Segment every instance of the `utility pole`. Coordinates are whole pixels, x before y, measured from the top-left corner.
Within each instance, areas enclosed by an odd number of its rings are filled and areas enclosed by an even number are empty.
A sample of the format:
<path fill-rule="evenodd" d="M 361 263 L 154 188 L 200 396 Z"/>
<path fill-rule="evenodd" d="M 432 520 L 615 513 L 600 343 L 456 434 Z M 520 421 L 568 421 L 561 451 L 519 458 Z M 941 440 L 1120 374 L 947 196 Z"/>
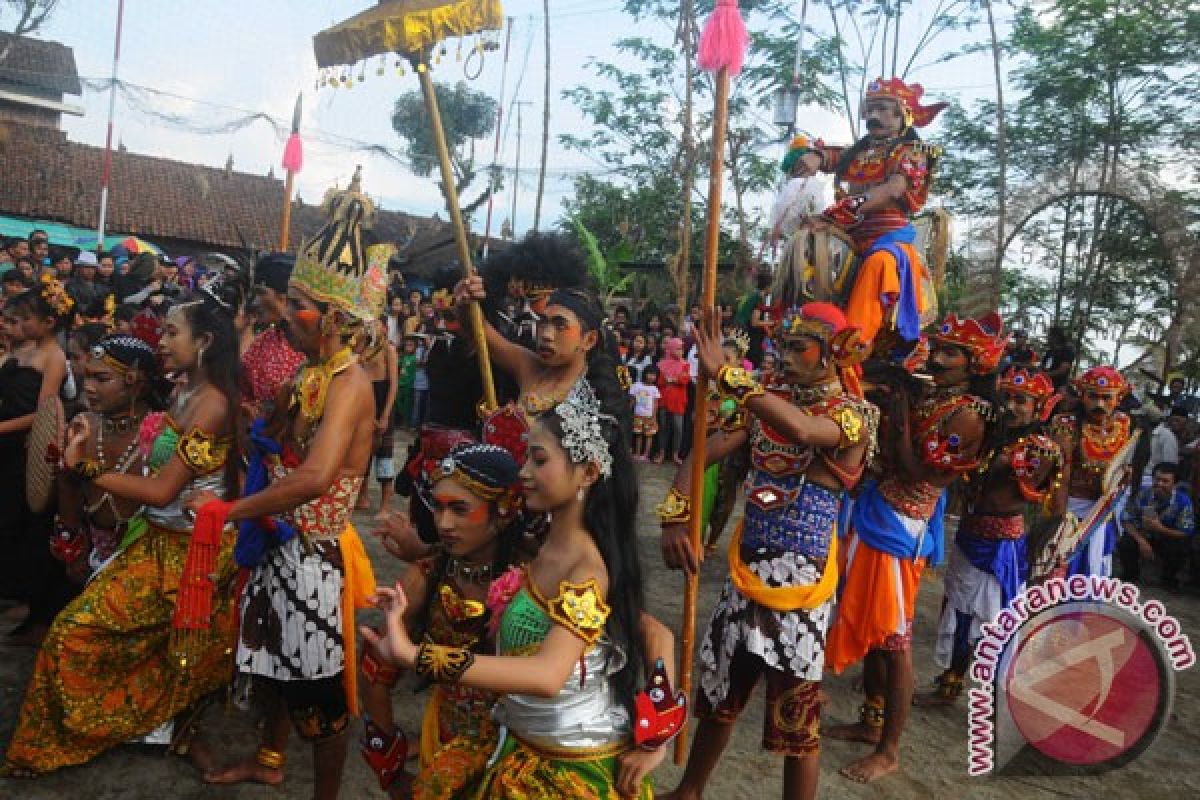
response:
<path fill-rule="evenodd" d="M 550 124 L 551 69 L 550 52 L 550 23 L 549 0 L 544 0 L 545 59 L 545 77 L 544 82 L 542 147 L 533 226 L 535 232 L 539 228 L 546 173 Z"/>
<path fill-rule="evenodd" d="M 124 0 L 119 0 L 118 4 L 110 87 L 110 92 L 105 149 L 103 164 L 101 196 L 97 228 L 97 238 L 96 251 L 104 250 L 105 233 L 107 218 L 109 191 L 111 179 L 112 153 L 112 145 L 118 72 L 124 8 Z"/>
<path fill-rule="evenodd" d="M 522 138 L 522 107 L 533 104 L 529 101 L 519 101 L 515 102 L 517 109 L 517 143 L 513 174 L 512 211 L 511 216 L 513 237 L 515 241 L 517 228 L 516 219 L 519 184 L 520 161 Z"/>

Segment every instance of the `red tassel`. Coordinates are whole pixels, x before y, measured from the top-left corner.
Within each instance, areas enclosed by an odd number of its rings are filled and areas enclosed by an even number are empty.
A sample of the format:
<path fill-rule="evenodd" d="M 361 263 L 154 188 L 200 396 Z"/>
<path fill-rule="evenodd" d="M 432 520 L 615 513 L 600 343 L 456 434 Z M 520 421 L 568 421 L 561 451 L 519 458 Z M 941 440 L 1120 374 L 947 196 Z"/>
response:
<path fill-rule="evenodd" d="M 301 139 L 298 133 L 292 133 L 286 142 L 282 160 L 282 164 L 285 170 L 290 173 L 297 173 L 301 170 L 303 162 L 303 151 Z"/>
<path fill-rule="evenodd" d="M 216 587 L 215 577 L 222 533 L 231 503 L 214 499 L 198 510 L 179 586 L 172 625 L 176 631 L 191 630 L 207 630 L 211 622 L 213 599 Z"/>
<path fill-rule="evenodd" d="M 742 70 L 746 51 L 750 40 L 736 0 L 718 0 L 716 7 L 708 20 L 700 36 L 697 61 L 700 67 L 711 72 L 716 72 L 723 68 L 727 69 L 731 76 L 736 76 Z"/>

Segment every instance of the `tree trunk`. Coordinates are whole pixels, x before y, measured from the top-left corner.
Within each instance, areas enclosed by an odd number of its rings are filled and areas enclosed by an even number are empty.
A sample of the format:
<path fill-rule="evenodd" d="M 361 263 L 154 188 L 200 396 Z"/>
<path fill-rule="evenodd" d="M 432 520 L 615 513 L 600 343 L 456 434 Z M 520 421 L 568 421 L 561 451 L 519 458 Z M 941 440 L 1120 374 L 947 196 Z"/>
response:
<path fill-rule="evenodd" d="M 1003 283 L 1003 275 L 1002 266 L 1005 247 L 1006 221 L 1007 148 L 1001 60 L 1001 48 L 994 17 L 991 0 L 984 0 L 986 9 L 991 40 L 996 97 L 996 152 L 998 169 L 996 237 L 995 259 L 991 267 L 992 298 L 993 308 L 999 308 L 1002 299 Z"/>
<path fill-rule="evenodd" d="M 545 54 L 544 106 L 543 115 L 542 147 L 534 215 L 533 230 L 537 232 L 539 228 L 546 173 L 550 124 L 551 67 L 550 54 L 550 0 L 544 0 Z"/>

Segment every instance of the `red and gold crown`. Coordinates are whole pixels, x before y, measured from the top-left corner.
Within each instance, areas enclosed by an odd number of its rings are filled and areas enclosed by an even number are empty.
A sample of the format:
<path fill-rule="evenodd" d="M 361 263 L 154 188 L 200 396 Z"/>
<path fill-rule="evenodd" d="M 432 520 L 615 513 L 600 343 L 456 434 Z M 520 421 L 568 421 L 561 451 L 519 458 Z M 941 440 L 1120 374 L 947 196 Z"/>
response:
<path fill-rule="evenodd" d="M 870 344 L 861 340 L 859 328 L 849 323 L 841 309 L 831 303 L 821 302 L 811 302 L 790 310 L 784 316 L 779 327 L 780 336 L 785 339 L 803 336 L 812 338 L 820 342 L 824 351 L 841 367 L 851 366 L 864 360 L 870 351 Z"/>
<path fill-rule="evenodd" d="M 1003 355 L 1010 336 L 1002 333 L 1002 320 L 997 313 L 992 312 L 978 319 L 968 318 L 960 319 L 952 311 L 935 332 L 930 335 L 932 339 L 960 347 L 967 351 L 970 357 L 972 370 L 978 374 L 986 374 L 994 371 Z"/>
<path fill-rule="evenodd" d="M 997 389 L 1002 392 L 1006 392 L 1024 394 L 1035 399 L 1039 404 L 1054 394 L 1055 389 L 1051 380 L 1042 372 L 1021 367 L 1011 367 L 1002 374 L 997 383 Z"/>
<path fill-rule="evenodd" d="M 882 98 L 896 100 L 900 106 L 907 126 L 926 127 L 948 104 L 943 102 L 925 106 L 920 106 L 920 100 L 924 93 L 923 87 L 919 83 L 905 84 L 903 80 L 895 77 L 888 79 L 880 77 L 868 84 L 865 96 L 867 100 Z"/>
<path fill-rule="evenodd" d="M 1129 385 L 1120 372 L 1111 366 L 1101 365 L 1089 369 L 1072 382 L 1081 395 L 1084 391 L 1090 390 L 1100 392 L 1115 392 L 1124 397 L 1130 389 Z"/>

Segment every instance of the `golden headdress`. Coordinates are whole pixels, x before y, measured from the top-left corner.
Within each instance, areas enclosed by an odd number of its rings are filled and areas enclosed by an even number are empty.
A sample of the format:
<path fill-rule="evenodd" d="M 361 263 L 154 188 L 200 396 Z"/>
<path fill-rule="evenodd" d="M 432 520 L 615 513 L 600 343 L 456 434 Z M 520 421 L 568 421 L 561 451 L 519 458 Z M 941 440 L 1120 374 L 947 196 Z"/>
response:
<path fill-rule="evenodd" d="M 344 190 L 331 189 L 326 194 L 322 207 L 328 219 L 314 236 L 302 243 L 289 283 L 317 300 L 362 320 L 377 319 L 382 312 L 386 294 L 386 259 L 370 258 L 362 245 L 362 229 L 372 227 L 375 215 L 374 204 L 361 192 L 361 167 L 358 167 L 348 188 Z"/>

